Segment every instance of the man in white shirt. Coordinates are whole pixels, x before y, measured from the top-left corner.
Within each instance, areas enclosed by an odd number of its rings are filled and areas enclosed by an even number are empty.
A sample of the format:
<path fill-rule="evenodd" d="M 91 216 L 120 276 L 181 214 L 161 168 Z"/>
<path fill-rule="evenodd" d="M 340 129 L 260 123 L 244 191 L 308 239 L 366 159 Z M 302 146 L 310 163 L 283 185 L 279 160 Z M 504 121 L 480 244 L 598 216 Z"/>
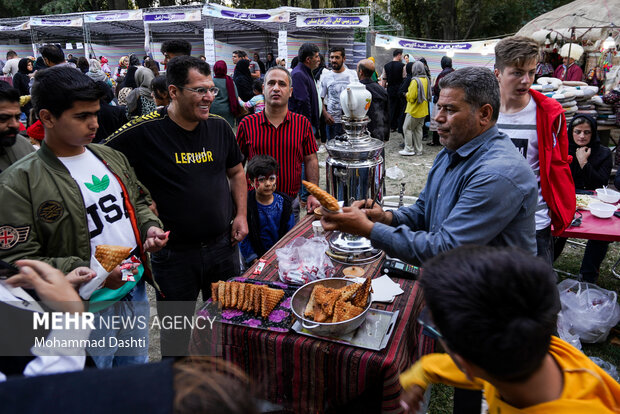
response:
<path fill-rule="evenodd" d="M 20 59 L 15 51 L 9 50 L 6 55 L 7 61 L 2 69 L 4 74 L 7 76 L 14 76 L 18 71 L 18 64 Z"/>
<path fill-rule="evenodd" d="M 323 103 L 323 108 L 322 113 L 326 123 L 327 141 L 335 137 L 344 133 L 342 125 L 342 117 L 343 113 L 340 101 L 340 94 L 350 83 L 358 81 L 357 74 L 354 70 L 347 68 L 345 64 L 346 58 L 345 53 L 345 49 L 341 47 L 331 47 L 329 57 L 332 71 L 324 71 L 320 79 L 320 92 Z"/>

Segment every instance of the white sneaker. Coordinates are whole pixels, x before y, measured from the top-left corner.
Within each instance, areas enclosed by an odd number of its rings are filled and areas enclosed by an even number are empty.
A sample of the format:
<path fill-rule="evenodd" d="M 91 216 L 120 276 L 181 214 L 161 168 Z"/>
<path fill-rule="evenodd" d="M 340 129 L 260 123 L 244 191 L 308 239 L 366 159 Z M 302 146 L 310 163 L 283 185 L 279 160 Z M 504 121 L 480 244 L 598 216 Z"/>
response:
<path fill-rule="evenodd" d="M 411 156 L 415 155 L 415 152 L 413 151 L 409 151 L 405 149 L 404 149 L 397 152 L 401 155 L 406 156 Z"/>
<path fill-rule="evenodd" d="M 321 154 L 326 152 L 326 148 L 325 145 L 321 144 L 318 149 L 317 153 Z"/>

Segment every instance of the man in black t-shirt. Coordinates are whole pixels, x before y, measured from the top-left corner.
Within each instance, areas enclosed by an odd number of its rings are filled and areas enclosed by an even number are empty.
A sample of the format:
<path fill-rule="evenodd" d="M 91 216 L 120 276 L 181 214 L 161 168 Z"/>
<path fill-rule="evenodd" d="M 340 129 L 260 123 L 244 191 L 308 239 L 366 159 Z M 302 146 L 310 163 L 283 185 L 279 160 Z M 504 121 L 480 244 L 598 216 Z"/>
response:
<path fill-rule="evenodd" d="M 398 91 L 403 79 L 403 68 L 402 57 L 403 49 L 396 49 L 393 53 L 393 60 L 385 65 L 381 79 L 383 87 L 387 85 L 387 91 L 389 99 L 390 121 L 391 130 L 394 131 L 398 128 L 398 121 L 400 116 L 404 110 L 401 105 L 400 98 L 398 95 Z"/>
<path fill-rule="evenodd" d="M 223 118 L 210 113 L 210 107 L 217 92 L 212 79 L 209 65 L 196 57 L 182 56 L 170 60 L 166 75 L 171 102 L 168 107 L 129 122 L 107 139 L 106 144 L 124 153 L 135 170 L 140 181 L 150 190 L 161 220 L 170 232 L 168 246 L 152 256 L 153 272 L 163 294 L 157 296 L 158 317 L 181 315 L 191 317 L 199 291 L 205 300 L 210 296 L 211 282 L 240 275 L 238 244 L 248 233 L 246 214 L 247 187 L 242 163 L 242 156 L 231 128 Z M 161 351 L 163 356 L 183 355 L 187 352 L 190 330 L 161 330 Z"/>

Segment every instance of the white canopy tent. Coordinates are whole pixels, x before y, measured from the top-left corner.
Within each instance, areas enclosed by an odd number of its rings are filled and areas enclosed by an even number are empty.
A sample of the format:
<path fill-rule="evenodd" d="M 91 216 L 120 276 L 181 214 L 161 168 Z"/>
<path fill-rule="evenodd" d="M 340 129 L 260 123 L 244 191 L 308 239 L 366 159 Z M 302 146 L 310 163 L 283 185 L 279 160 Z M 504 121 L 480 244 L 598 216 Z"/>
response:
<path fill-rule="evenodd" d="M 348 57 L 353 55 L 355 37 L 362 37 L 365 33 L 378 29 L 373 25 L 375 12 L 385 18 L 385 14 L 375 6 L 344 9 L 322 9 L 318 10 L 284 7 L 271 10 L 256 10 L 234 9 L 207 3 L 203 5 L 162 7 L 149 9 L 78 13 L 59 15 L 0 19 L 0 53 L 12 47 L 31 45 L 35 56 L 39 44 L 54 43 L 75 47 L 83 44 L 84 48 L 73 55 L 106 55 L 112 63 L 118 57 L 131 51 L 153 55 L 156 60 L 163 59 L 159 51 L 160 43 L 169 39 L 182 38 L 192 43 L 194 55 L 204 54 L 209 61 L 230 59 L 231 51 L 238 47 L 248 51 L 258 52 L 264 57 L 269 51 L 276 56 L 283 54 L 288 63 L 295 56 L 299 45 L 306 41 L 316 42 L 323 51 L 333 46 L 343 46 Z M 381 26 L 381 30 L 402 31 L 402 25 L 392 20 L 389 26 Z"/>

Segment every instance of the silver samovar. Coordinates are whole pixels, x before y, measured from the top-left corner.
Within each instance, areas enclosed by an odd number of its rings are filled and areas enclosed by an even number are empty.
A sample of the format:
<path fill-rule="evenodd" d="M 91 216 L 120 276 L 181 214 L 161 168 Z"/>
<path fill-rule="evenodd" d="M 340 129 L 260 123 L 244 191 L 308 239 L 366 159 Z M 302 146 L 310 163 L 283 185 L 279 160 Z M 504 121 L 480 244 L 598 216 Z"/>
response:
<path fill-rule="evenodd" d="M 326 161 L 326 175 L 327 191 L 340 201 L 344 201 L 344 206 L 350 206 L 355 200 L 374 199 L 381 201 L 383 197 L 381 186 L 384 169 L 384 161 L 382 154 L 384 147 L 384 141 L 372 138 L 367 130 L 367 125 L 370 121 L 366 114 L 371 104 L 371 93 L 359 82 L 351 82 L 341 94 L 340 99 L 344 114 L 343 119 L 344 134 L 328 141 L 325 145 L 329 155 Z M 326 254 L 336 261 L 348 264 L 363 264 L 370 263 L 380 258 L 382 251 L 378 249 L 373 248 L 369 240 L 363 237 L 340 232 L 333 232 L 329 238 L 330 249 Z"/>

